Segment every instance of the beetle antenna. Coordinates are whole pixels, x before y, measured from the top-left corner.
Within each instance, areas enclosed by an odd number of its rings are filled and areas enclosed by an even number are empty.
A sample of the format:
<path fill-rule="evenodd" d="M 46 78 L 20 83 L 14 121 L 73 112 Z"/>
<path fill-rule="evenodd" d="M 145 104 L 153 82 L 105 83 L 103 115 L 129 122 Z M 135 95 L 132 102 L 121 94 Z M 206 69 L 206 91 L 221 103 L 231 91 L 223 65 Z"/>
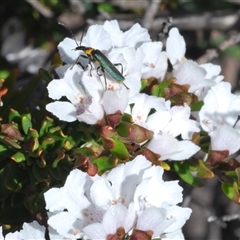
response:
<path fill-rule="evenodd" d="M 73 33 L 70 28 L 69 28 L 64 24 L 60 22 L 58 22 L 58 24 L 63 26 L 64 28 L 65 26 L 65 30 L 66 29 L 71 33 L 72 37 L 74 40 L 77 46 L 79 46 L 81 45 L 81 43 L 80 41 L 80 45 L 78 45 L 77 41 Z M 82 38 L 81 36 L 81 40 L 82 42 Z M 83 35 L 82 34 L 82 36 L 83 36 Z"/>

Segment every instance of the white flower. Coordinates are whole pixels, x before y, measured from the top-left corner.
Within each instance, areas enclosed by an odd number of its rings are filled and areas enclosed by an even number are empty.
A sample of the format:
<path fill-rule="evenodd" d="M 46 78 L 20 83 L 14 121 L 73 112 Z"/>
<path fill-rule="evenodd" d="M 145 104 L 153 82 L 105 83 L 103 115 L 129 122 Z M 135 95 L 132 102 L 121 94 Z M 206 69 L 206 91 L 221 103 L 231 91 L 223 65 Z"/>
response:
<path fill-rule="evenodd" d="M 121 31 L 118 24 L 117 20 L 114 20 L 110 21 L 106 21 L 103 25 L 104 30 L 108 32 L 111 38 L 113 48 L 114 47 L 120 47 L 125 46 L 137 48 L 138 47 L 144 42 L 148 42 L 151 41 L 149 34 L 147 30 L 148 29 L 143 28 L 137 23 L 132 26 L 128 31 L 124 32 Z"/>
<path fill-rule="evenodd" d="M 144 56 L 143 61 L 142 74 L 142 78 L 147 78 L 154 77 L 162 81 L 166 73 L 168 64 L 167 63 L 167 56 L 166 52 L 162 52 L 162 42 L 148 42 L 143 44 L 138 48 L 138 51 L 142 51 Z"/>
<path fill-rule="evenodd" d="M 221 82 L 215 86 L 211 88 L 204 99 L 204 104 L 199 113 L 200 123 L 204 131 L 210 132 L 214 130 L 219 126 L 225 124 L 230 126 L 234 126 L 240 113 L 240 108 L 239 110 L 240 102 L 240 96 L 233 95 L 231 92 L 231 85 L 226 82 Z"/>
<path fill-rule="evenodd" d="M 149 126 L 148 128 L 156 133 L 167 134 L 171 135 L 175 137 L 181 135 L 182 139 L 191 139 L 192 136 L 194 132 L 198 132 L 200 131 L 199 124 L 198 122 L 191 119 L 190 118 L 191 111 L 189 106 L 185 103 L 184 106 L 174 106 L 163 111 L 157 111 L 148 117 L 147 124 Z"/>
<path fill-rule="evenodd" d="M 160 154 L 160 160 L 168 160 L 166 159 L 175 160 L 184 160 L 189 158 L 199 151 L 201 147 L 199 147 L 192 142 L 187 140 L 184 140 L 180 141 L 173 137 L 173 136 L 165 134 L 166 135 L 157 135 L 155 134 L 148 144 L 146 146 L 147 148 L 155 153 Z"/>
<path fill-rule="evenodd" d="M 183 38 L 180 34 L 178 28 L 172 28 L 169 32 L 169 36 L 166 43 L 166 49 L 167 55 L 170 61 L 173 66 L 173 71 L 172 75 L 176 78 L 176 83 L 183 85 L 188 83 L 190 87 L 189 92 L 194 94 L 198 96 L 200 100 L 205 96 L 210 87 L 211 87 L 223 80 L 223 76 L 219 76 L 220 70 L 221 70 L 220 66 L 214 65 L 210 63 L 199 65 L 191 60 L 187 60 L 184 56 L 186 52 L 186 44 Z"/>
<path fill-rule="evenodd" d="M 59 99 L 65 95 L 70 102 L 62 101 L 56 101 L 47 105 L 46 109 L 51 112 L 62 120 L 70 122 L 76 120 L 83 121 L 90 124 L 95 124 L 99 120 L 103 118 L 104 111 L 100 103 L 101 96 L 97 90 L 101 88 L 101 84 L 97 80 L 87 76 L 79 66 L 75 65 L 72 69 L 70 67 L 66 72 L 63 78 L 58 80 L 54 80 L 50 82 L 48 86 L 49 96 L 54 99 Z M 91 90 L 88 95 L 85 90 L 80 83 L 80 79 L 83 74 L 85 81 L 90 81 L 89 85 L 93 86 Z M 91 81 L 95 81 L 95 83 L 91 85 Z"/>
<path fill-rule="evenodd" d="M 106 114 L 113 114 L 117 112 L 118 110 L 122 112 L 122 114 L 125 110 L 128 104 L 129 96 L 129 91 L 124 88 L 119 89 L 114 91 L 110 91 L 108 89 L 104 94 L 102 100 L 102 104 Z"/>
<path fill-rule="evenodd" d="M 125 112 L 129 113 L 132 116 L 134 123 L 152 130 L 159 127 L 159 122 L 157 126 L 150 124 L 147 123 L 151 109 L 153 109 L 159 112 L 166 110 L 170 103 L 167 102 L 166 104 L 165 99 L 147 95 L 145 94 L 139 94 L 129 100 L 129 104 L 134 104 L 133 108 L 128 107 Z M 158 118 L 159 121 L 161 121 L 161 118 Z"/>
<path fill-rule="evenodd" d="M 170 61 L 173 66 L 174 66 L 179 63 L 185 61 L 185 60 L 186 44 L 183 37 L 180 34 L 178 29 L 176 28 L 172 28 L 169 32 L 169 36 L 166 42 L 166 51 L 168 55 Z"/>
<path fill-rule="evenodd" d="M 224 77 L 221 75 L 219 75 L 221 71 L 221 67 L 219 65 L 215 65 L 211 63 L 207 63 L 205 64 L 201 64 L 200 67 L 204 68 L 206 70 L 207 74 L 205 77 L 205 78 L 211 80 L 209 81 L 213 81 L 216 85 L 217 84 L 222 81 Z"/>
<path fill-rule="evenodd" d="M 156 166 L 152 166 L 151 168 L 145 170 L 144 173 L 142 182 L 137 186 L 134 196 L 135 208 L 139 210 L 144 210 L 148 206 L 162 207 L 166 202 L 170 205 L 176 205 L 182 201 L 182 187 L 178 186 L 178 181 L 163 181 L 162 177 L 163 175 L 163 169 Z M 158 191 L 155 190 L 158 189 Z"/>
<path fill-rule="evenodd" d="M 236 152 L 240 149 L 240 133 L 230 126 L 223 124 L 225 125 L 219 126 L 218 126 L 216 130 L 213 131 L 209 134 L 211 138 L 211 149 L 214 150 L 218 151 L 228 150 L 230 155 Z"/>
<path fill-rule="evenodd" d="M 207 79 L 205 79 L 207 73 L 205 69 L 200 67 L 197 63 L 191 60 L 186 60 L 186 61 L 177 65 L 173 71 L 173 75 L 176 79 L 176 83 L 180 84 L 181 85 L 187 84 L 190 86 L 189 91 L 191 93 L 197 93 L 204 88 L 212 85 L 212 82 Z"/>
<path fill-rule="evenodd" d="M 162 208 L 150 207 L 139 214 L 139 215 L 136 228 L 138 229 L 147 231 L 152 230 L 153 234 L 152 238 L 163 237 L 170 233 L 178 233 L 179 231 L 185 223 L 189 218 L 192 211 L 188 208 L 183 208 L 176 206 L 167 206 L 164 208 L 163 206 Z"/>
<path fill-rule="evenodd" d="M 107 236 L 111 234 L 113 235 L 117 235 L 117 233 L 118 229 L 122 229 L 126 233 L 132 229 L 135 223 L 136 219 L 136 213 L 134 209 L 134 205 L 130 204 L 128 208 L 119 203 L 117 203 L 117 204 L 110 207 L 105 213 L 103 217 L 103 219 L 101 223 L 94 223 L 87 226 L 82 230 L 85 234 L 85 238 L 94 240 L 103 239 L 107 239 Z"/>
<path fill-rule="evenodd" d="M 72 238 L 78 238 L 83 235 L 82 228 L 86 225 L 99 219 L 96 208 L 91 204 L 90 199 L 86 196 L 89 192 L 89 188 L 94 180 L 94 178 L 89 176 L 85 173 L 78 170 L 73 170 L 69 175 L 64 186 L 60 189 L 56 188 L 53 188 L 44 193 L 46 204 L 46 209 L 55 214 L 50 217 L 47 223 L 60 234 L 65 237 Z M 66 209 L 68 211 L 63 211 Z"/>
<path fill-rule="evenodd" d="M 92 60 L 87 59 L 83 51 L 78 50 L 74 51 L 77 46 L 83 46 L 87 48 L 91 48 L 94 50 L 99 50 L 114 64 L 121 64 L 123 69 L 122 73 L 125 78 L 124 82 L 128 87 L 128 88 L 134 92 L 139 91 L 141 86 L 140 81 L 141 76 L 140 76 L 142 64 L 136 64 L 137 62 L 141 63 L 142 59 L 141 55 L 136 56 L 136 48 L 144 42 L 150 41 L 149 35 L 146 29 L 142 28 L 139 24 L 135 24 L 132 28 L 127 31 L 123 33 L 119 28 L 117 21 L 106 21 L 103 26 L 97 25 L 90 26 L 86 34 L 80 43 L 68 38 L 61 42 L 58 47 L 61 58 L 65 63 L 73 64 L 79 56 L 79 61 L 84 68 L 86 68 Z M 105 70 L 101 77 L 102 81 L 106 76 L 107 86 L 104 87 L 101 92 L 105 91 L 105 88 L 110 89 L 115 89 L 119 87 L 117 80 L 114 80 Z M 101 65 L 92 63 L 88 70 L 90 75 L 95 72 L 96 77 L 100 78 L 99 74 L 96 74 L 100 72 L 100 69 L 96 69 Z M 135 65 L 135 71 L 131 70 L 131 65 Z M 130 55 L 135 61 L 128 61 Z M 140 74 L 135 76 L 136 72 Z M 120 73 L 122 68 L 119 68 Z M 133 88 L 133 82 L 135 86 Z"/>
<path fill-rule="evenodd" d="M 121 164 L 104 175 L 100 176 L 91 177 L 79 170 L 73 170 L 68 177 L 64 186 L 59 189 L 54 188 L 47 191 L 44 195 L 46 203 L 46 207 L 51 212 L 48 223 L 57 233 L 66 238 L 76 239 L 77 238 L 104 239 L 108 236 L 115 236 L 119 230 L 125 233 L 131 235 L 135 229 L 146 230 L 142 220 L 150 217 L 149 212 L 155 212 L 148 224 L 150 230 L 155 231 L 157 236 L 163 233 L 178 231 L 189 217 L 191 211 L 179 207 L 172 209 L 176 204 L 182 201 L 182 188 L 178 186 L 176 181 L 170 182 L 163 182 L 162 177 L 163 169 L 159 166 L 151 166 L 151 162 L 147 161 L 144 156 L 138 156 L 132 161 L 125 164 Z M 174 227 L 170 225 L 176 222 L 179 223 Z M 155 189 L 159 189 L 159 194 L 156 193 Z M 183 216 L 179 216 L 181 211 Z"/>
<path fill-rule="evenodd" d="M 99 82 L 97 78 L 90 77 L 79 67 L 76 64 L 72 69 L 68 68 L 63 78 L 58 80 L 54 80 L 50 82 L 48 86 L 49 96 L 50 97 L 57 100 L 64 96 L 66 96 L 69 102 L 65 101 L 56 101 L 52 103 L 46 105 L 46 109 L 51 112 L 55 115 L 62 120 L 70 122 L 76 120 L 85 122 L 89 124 L 95 124 L 104 117 L 104 109 L 106 114 L 110 114 L 115 113 L 120 110 L 122 112 L 124 111 L 128 103 L 128 98 L 129 92 L 123 85 L 120 89 L 104 91 L 103 96 L 100 91 L 103 88 L 102 83 Z M 84 76 L 81 83 L 80 80 L 81 76 Z M 62 74 L 62 68 L 58 71 Z M 82 87 L 84 83 L 85 87 Z"/>
<path fill-rule="evenodd" d="M 152 232 L 153 230 L 153 237 L 158 237 L 163 233 L 164 233 L 167 227 L 175 222 L 174 218 L 168 219 L 167 218 L 167 213 L 166 209 L 162 208 L 153 207 L 149 207 L 149 208 L 143 211 L 139 214 L 136 228 L 140 230 L 147 231 L 151 230 Z"/>
<path fill-rule="evenodd" d="M 45 240 L 45 230 L 46 230 L 44 226 L 39 225 L 37 221 L 33 221 L 32 223 L 25 223 L 23 224 L 23 228 L 20 232 L 21 238 L 23 239 L 30 240 L 32 239 Z"/>

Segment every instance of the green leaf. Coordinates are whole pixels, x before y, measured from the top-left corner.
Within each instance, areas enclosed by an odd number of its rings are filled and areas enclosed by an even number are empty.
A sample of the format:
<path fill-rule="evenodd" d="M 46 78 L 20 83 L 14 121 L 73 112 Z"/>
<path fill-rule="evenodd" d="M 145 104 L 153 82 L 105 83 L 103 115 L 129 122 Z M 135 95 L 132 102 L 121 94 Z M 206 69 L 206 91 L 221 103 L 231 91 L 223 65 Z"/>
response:
<path fill-rule="evenodd" d="M 43 201 L 43 196 L 42 192 L 38 193 L 35 193 L 30 195 L 30 194 L 26 197 L 25 204 L 26 207 L 29 211 L 30 212 L 34 214 L 38 212 L 39 212 L 40 208 L 42 204 L 41 202 Z"/>
<path fill-rule="evenodd" d="M 98 8 L 105 12 L 110 13 L 114 12 L 114 9 L 112 5 L 108 3 L 104 2 L 103 3 L 99 3 L 98 6 Z"/>
<path fill-rule="evenodd" d="M 112 139 L 113 143 L 114 143 L 114 147 L 110 149 L 110 152 L 117 157 L 122 160 L 128 159 L 129 158 L 129 154 L 127 149 L 123 142 L 121 141 L 116 140 Z"/>
<path fill-rule="evenodd" d="M 117 160 L 115 157 L 111 156 L 110 157 L 108 156 L 103 156 L 98 158 L 97 158 L 92 161 L 92 163 L 97 164 L 98 168 L 98 172 L 100 173 L 104 173 L 105 171 L 110 170 L 116 166 Z"/>
<path fill-rule="evenodd" d="M 221 186 L 222 190 L 227 197 L 236 203 L 239 204 L 240 202 L 239 187 L 237 183 L 235 182 L 232 184 L 224 182 Z"/>
<path fill-rule="evenodd" d="M 52 78 L 47 70 L 40 68 L 38 72 L 38 74 L 40 77 L 41 78 L 47 82 L 48 84 L 52 79 Z"/>
<path fill-rule="evenodd" d="M 118 134 L 122 137 L 126 137 L 129 136 L 129 132 L 130 130 L 131 124 L 127 122 L 122 122 L 117 126 L 116 130 Z"/>
<path fill-rule="evenodd" d="M 8 149 L 5 145 L 0 144 L 0 154 L 1 156 L 4 155 L 5 151 L 6 153 Z"/>
<path fill-rule="evenodd" d="M 112 138 L 106 138 L 102 137 L 103 147 L 108 150 L 114 155 L 118 158 L 122 160 L 125 160 L 129 158 L 130 156 L 126 147 L 123 142 Z"/>
<path fill-rule="evenodd" d="M 0 70 L 0 78 L 5 79 L 10 75 L 10 72 L 6 70 Z"/>
<path fill-rule="evenodd" d="M 39 133 L 39 134 L 41 137 L 47 134 L 49 131 L 54 125 L 54 120 L 48 117 L 46 117 L 42 123 Z"/>
<path fill-rule="evenodd" d="M 42 143 L 40 144 L 43 149 L 45 150 L 49 150 L 54 147 L 55 143 L 55 141 L 52 137 L 48 137 L 48 138 L 43 139 Z"/>
<path fill-rule="evenodd" d="M 31 129 L 28 130 L 28 137 L 34 138 L 38 138 L 39 136 L 39 132 L 38 134 L 37 130 L 31 128 Z"/>
<path fill-rule="evenodd" d="M 226 175 L 227 176 L 231 178 L 235 181 L 236 181 L 240 180 L 238 179 L 238 175 L 239 167 L 238 170 L 236 169 L 235 171 L 229 171 L 225 173 Z M 236 171 L 237 170 L 237 173 Z"/>
<path fill-rule="evenodd" d="M 193 186 L 198 187 L 202 187 L 203 185 L 203 183 L 202 183 L 198 180 L 192 175 L 191 171 L 194 165 L 192 165 L 189 161 L 185 161 L 183 162 L 174 162 L 174 168 L 176 172 L 180 177 L 183 180 L 187 183 Z"/>
<path fill-rule="evenodd" d="M 29 130 L 29 128 L 32 128 L 31 115 L 29 112 L 28 114 L 24 114 L 22 117 L 22 127 L 25 134 L 27 134 Z"/>
<path fill-rule="evenodd" d="M 22 189 L 22 187 L 24 184 L 25 180 L 27 176 L 25 171 L 23 169 L 19 168 L 19 165 L 12 161 L 4 168 L 4 187 L 11 191 L 16 191 Z"/>
<path fill-rule="evenodd" d="M 121 122 L 124 122 L 133 123 L 133 120 L 131 115 L 126 113 L 124 113 L 121 119 Z"/>
<path fill-rule="evenodd" d="M 27 159 L 26 158 L 25 156 L 22 152 L 18 152 L 16 153 L 13 155 L 12 155 L 11 159 L 18 163 L 23 162 Z"/>
<path fill-rule="evenodd" d="M 49 167 L 48 169 L 51 175 L 51 177 L 52 177 L 58 180 L 65 181 L 67 177 L 72 169 L 73 165 L 72 162 L 69 161 L 65 159 L 63 159 L 57 163 L 59 163 L 56 168 L 54 165 L 53 167 Z"/>
<path fill-rule="evenodd" d="M 13 122 L 20 123 L 21 121 L 21 116 L 18 111 L 14 110 L 15 109 L 10 109 L 9 114 L 9 122 Z"/>
<path fill-rule="evenodd" d="M 214 173 L 209 169 L 207 167 L 203 161 L 201 160 L 198 161 L 199 165 L 198 163 L 198 168 L 197 177 L 202 178 L 212 178 L 214 177 Z"/>
<path fill-rule="evenodd" d="M 200 111 L 202 107 L 204 104 L 204 102 L 203 101 L 199 101 L 191 105 L 191 111 Z"/>
<path fill-rule="evenodd" d="M 164 81 L 158 84 L 159 85 L 154 85 L 152 88 L 152 95 L 160 97 L 162 97 L 164 92 L 164 89 L 168 87 L 173 83 L 169 81 Z"/>
<path fill-rule="evenodd" d="M 48 180 L 48 172 L 47 168 L 41 168 L 37 165 L 39 164 L 33 164 L 32 171 L 32 172 L 34 176 L 38 183 L 39 182 L 43 182 Z"/>
<path fill-rule="evenodd" d="M 231 46 L 224 50 L 223 53 L 225 55 L 229 55 L 233 57 L 234 57 L 239 60 L 240 58 L 240 46 L 238 45 L 235 45 Z"/>

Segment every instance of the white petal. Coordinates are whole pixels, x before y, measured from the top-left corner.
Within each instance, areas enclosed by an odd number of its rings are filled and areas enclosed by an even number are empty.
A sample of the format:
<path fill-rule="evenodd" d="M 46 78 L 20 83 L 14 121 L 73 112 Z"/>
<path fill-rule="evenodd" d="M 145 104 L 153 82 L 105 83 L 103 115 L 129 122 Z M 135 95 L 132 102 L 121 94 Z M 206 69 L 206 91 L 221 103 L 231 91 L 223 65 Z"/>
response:
<path fill-rule="evenodd" d="M 61 57 L 61 60 L 66 63 L 73 64 L 79 56 L 80 55 L 79 51 L 74 51 L 74 50 L 77 46 L 76 42 L 72 39 L 68 38 L 65 38 L 58 46 L 59 53 Z"/>
<path fill-rule="evenodd" d="M 83 235 L 82 230 L 83 226 L 81 222 L 68 212 L 61 212 L 61 213 L 51 216 L 48 221 L 49 226 L 50 226 L 57 231 L 60 235 L 65 237 L 66 238 L 74 239 L 81 238 Z"/>
<path fill-rule="evenodd" d="M 65 206 L 65 201 L 64 197 L 63 192 L 62 193 L 63 188 L 50 188 L 46 193 L 45 191 L 44 196 L 46 204 L 46 209 L 51 211 L 52 212 L 61 211 L 65 209 L 66 205 Z"/>
<path fill-rule="evenodd" d="M 55 102 L 47 104 L 46 107 L 46 109 L 54 115 L 58 117 L 59 119 L 63 121 L 72 122 L 76 120 L 76 109 L 74 105 L 68 102 L 55 101 Z"/>
<path fill-rule="evenodd" d="M 171 120 L 168 125 L 164 128 L 163 127 L 162 132 L 167 134 L 171 134 L 175 137 L 176 137 L 181 134 L 182 139 L 191 139 L 194 132 L 200 132 L 199 123 L 193 120 L 189 119 L 191 112 L 190 107 L 186 104 L 183 105 L 185 106 L 176 106 L 172 107 L 170 111 L 172 116 L 171 115 Z"/>
<path fill-rule="evenodd" d="M 207 63 L 205 64 L 201 64 L 200 67 L 204 68 L 206 70 L 207 74 L 205 77 L 205 78 L 210 79 L 215 76 L 218 76 L 219 75 L 221 71 L 221 67 L 219 65 L 215 65 L 211 63 Z"/>
<path fill-rule="evenodd" d="M 234 95 L 231 92 L 231 85 L 226 82 L 221 82 L 215 86 L 210 89 L 208 93 L 204 99 L 204 104 L 202 108 L 199 113 L 201 127 L 206 131 L 213 131 L 218 126 L 225 124 L 230 126 L 234 126 L 240 113 L 239 107 L 240 105 L 240 96 Z"/>
<path fill-rule="evenodd" d="M 87 47 L 91 47 L 92 48 L 97 49 L 103 52 L 106 51 L 108 51 L 112 46 L 111 38 L 109 33 L 108 32 L 104 30 L 103 26 L 97 25 L 93 25 L 89 27 L 85 37 L 83 39 L 82 45 Z"/>
<path fill-rule="evenodd" d="M 166 52 L 162 52 L 162 43 L 160 42 L 146 42 L 139 47 L 137 51 L 142 51 L 144 56 L 143 62 L 142 75 L 143 78 L 147 78 L 154 77 L 162 79 L 166 73 L 167 67 L 167 56 Z"/>
<path fill-rule="evenodd" d="M 30 223 L 25 223 L 23 224 L 23 228 L 20 232 L 22 239 L 27 240 L 36 239 L 41 240 L 45 240 L 45 230 L 46 230 L 44 226 L 38 225 L 40 224 L 36 221 L 34 221 Z"/>
<path fill-rule="evenodd" d="M 102 119 L 104 115 L 103 107 L 102 107 L 101 103 L 100 103 L 94 99 L 92 99 L 92 101 L 91 105 L 89 105 L 87 109 L 85 109 L 84 113 L 77 115 L 77 119 L 80 121 L 82 121 L 88 124 L 96 124 L 97 122 L 98 121 Z"/>
<path fill-rule="evenodd" d="M 165 229 L 175 220 L 167 220 L 166 217 L 166 210 L 162 208 L 150 207 L 142 212 L 138 218 L 137 227 L 137 229 L 145 231 L 151 230 L 155 233 L 153 233 L 153 237 L 156 237 L 165 232 Z"/>
<path fill-rule="evenodd" d="M 229 126 L 225 125 L 218 127 L 216 130 L 210 133 L 211 141 L 211 149 L 214 150 L 220 150 L 218 151 L 225 150 L 229 150 L 229 155 L 230 155 L 236 152 L 240 149 L 240 132 L 239 134 L 236 130 Z"/>
<path fill-rule="evenodd" d="M 178 29 L 176 28 L 172 28 L 169 32 L 169 36 L 166 43 L 166 50 L 171 63 L 174 65 L 183 60 L 186 50 L 186 44 L 183 37 L 180 34 Z"/>
<path fill-rule="evenodd" d="M 196 145 L 192 142 L 187 140 L 183 140 L 178 142 L 178 150 L 181 152 L 177 152 L 173 154 L 172 155 L 170 158 L 172 160 L 183 160 L 188 159 L 198 152 L 200 149 L 200 147 Z"/>
<path fill-rule="evenodd" d="M 117 20 L 112 20 L 110 21 L 105 21 L 103 25 L 104 30 L 108 32 L 110 34 L 112 42 L 112 46 L 115 47 L 122 47 L 123 43 L 123 32 L 120 30 L 119 25 Z"/>
<path fill-rule="evenodd" d="M 91 188 L 90 193 L 91 198 L 95 205 L 102 209 L 108 209 L 111 204 L 111 203 L 113 200 L 113 194 L 112 194 L 110 182 L 108 182 L 105 178 L 101 178 L 101 179 L 96 180 L 93 184 Z"/>
<path fill-rule="evenodd" d="M 140 46 L 141 43 L 148 42 L 151 40 L 148 32 L 147 29 L 141 27 L 140 24 L 137 23 L 133 25 L 128 31 L 124 32 L 124 45 L 131 47 L 136 47 Z"/>
<path fill-rule="evenodd" d="M 148 144 L 147 147 L 148 148 L 152 151 L 161 155 L 161 160 L 171 159 L 174 160 L 182 160 L 187 159 L 193 155 L 198 151 L 201 149 L 193 143 L 189 141 L 185 140 L 186 141 L 179 141 L 172 136 L 168 135 L 155 135 Z"/>
<path fill-rule="evenodd" d="M 147 118 L 147 122 L 146 123 L 147 129 L 154 131 L 155 134 L 157 134 L 165 128 L 170 121 L 171 119 L 171 115 L 169 111 L 165 110 L 166 111 L 158 111 L 152 114 Z"/>
<path fill-rule="evenodd" d="M 123 113 L 127 106 L 129 99 L 129 90 L 128 90 L 124 87 L 121 89 L 113 91 L 107 90 L 104 94 L 102 99 L 102 103 L 106 114 L 113 114 L 117 112 L 117 111 L 121 111 Z"/>
<path fill-rule="evenodd" d="M 193 93 L 199 89 L 201 89 L 212 84 L 209 80 L 204 79 L 206 75 L 206 71 L 202 68 L 196 63 L 190 60 L 185 61 L 185 62 L 178 64 L 173 72 L 174 77 L 176 77 L 176 83 L 183 85 L 184 84 L 188 84 L 190 85 L 189 92 L 192 93 Z"/>
<path fill-rule="evenodd" d="M 101 223 L 96 223 L 86 226 L 83 230 L 86 236 L 84 237 L 87 239 L 95 240 L 99 240 L 108 239 L 106 238 L 108 233 L 106 231 L 104 227 Z"/>
<path fill-rule="evenodd" d="M 193 211 L 189 208 L 184 208 L 177 206 L 172 206 L 168 208 L 167 209 L 167 218 L 169 219 L 174 218 L 175 220 L 174 224 L 171 224 L 168 228 L 167 226 L 166 232 L 173 232 L 178 230 L 181 229 L 186 222 L 189 218 L 192 212 Z"/>

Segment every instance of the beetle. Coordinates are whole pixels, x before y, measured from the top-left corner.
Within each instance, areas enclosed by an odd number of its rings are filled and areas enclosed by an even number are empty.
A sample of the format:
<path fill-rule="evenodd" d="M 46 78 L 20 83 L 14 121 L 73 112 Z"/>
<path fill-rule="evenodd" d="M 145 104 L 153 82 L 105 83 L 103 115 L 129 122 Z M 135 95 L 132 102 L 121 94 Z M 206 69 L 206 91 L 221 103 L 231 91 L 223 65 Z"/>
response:
<path fill-rule="evenodd" d="M 82 50 L 86 55 L 89 60 L 89 63 L 91 67 L 91 72 L 92 68 L 91 62 L 96 63 L 100 66 L 99 67 L 103 73 L 104 74 L 105 86 L 107 86 L 106 80 L 105 71 L 115 80 L 120 83 L 122 83 L 128 90 L 128 88 L 123 82 L 125 79 L 123 75 L 119 71 L 116 67 L 116 66 L 121 65 L 122 67 L 122 64 L 113 64 L 100 50 L 89 47 L 81 46 L 81 41 L 79 45 L 74 49 L 75 51 L 80 50 Z M 83 55 L 79 55 L 78 59 L 75 61 L 78 62 L 79 57 Z"/>
<path fill-rule="evenodd" d="M 80 54 L 71 68 L 76 64 L 77 64 L 80 57 L 86 57 L 89 59 L 89 63 L 91 68 L 90 71 L 90 75 L 91 73 L 92 67 L 93 69 L 91 62 L 96 63 L 100 66 L 97 68 L 97 72 L 99 68 L 100 68 L 104 75 L 105 85 L 106 87 L 107 85 L 105 71 L 115 80 L 119 83 L 123 84 L 128 90 L 128 87 L 122 82 L 126 79 L 125 78 L 116 67 L 118 65 L 122 66 L 123 65 L 119 63 L 117 64 L 113 64 L 100 50 L 89 47 L 83 46 L 81 45 L 83 37 L 83 33 L 80 41 L 80 45 L 79 46 L 71 30 L 61 23 L 59 23 L 67 29 L 68 29 L 76 43 L 77 47 L 72 50 L 78 51 L 82 51 L 86 54 L 84 55 Z M 85 69 L 84 68 L 81 63 L 79 63 L 83 69 Z"/>

